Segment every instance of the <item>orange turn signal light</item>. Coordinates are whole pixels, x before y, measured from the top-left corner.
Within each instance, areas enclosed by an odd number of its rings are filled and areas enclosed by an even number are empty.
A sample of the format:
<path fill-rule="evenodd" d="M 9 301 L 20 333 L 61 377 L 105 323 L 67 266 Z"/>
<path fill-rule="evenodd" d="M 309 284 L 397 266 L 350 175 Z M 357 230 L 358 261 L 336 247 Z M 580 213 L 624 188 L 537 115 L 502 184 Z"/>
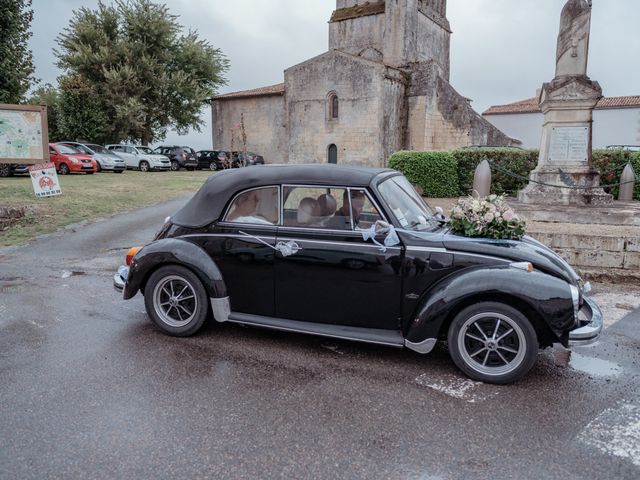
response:
<path fill-rule="evenodd" d="M 133 247 L 128 250 L 128 251 L 126 255 L 126 266 L 130 266 L 134 257 L 142 247 Z"/>

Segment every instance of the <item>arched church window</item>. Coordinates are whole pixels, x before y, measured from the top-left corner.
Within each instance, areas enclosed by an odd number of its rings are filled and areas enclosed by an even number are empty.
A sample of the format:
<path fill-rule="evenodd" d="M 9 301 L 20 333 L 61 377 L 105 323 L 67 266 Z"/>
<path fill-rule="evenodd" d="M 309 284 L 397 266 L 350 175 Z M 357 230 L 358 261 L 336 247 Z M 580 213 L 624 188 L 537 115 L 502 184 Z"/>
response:
<path fill-rule="evenodd" d="M 337 94 L 334 92 L 330 92 L 328 96 L 328 116 L 330 120 L 338 119 L 339 115 L 339 100 Z"/>
<path fill-rule="evenodd" d="M 328 148 L 328 163 L 333 164 L 337 164 L 337 147 L 335 144 L 331 144 Z"/>

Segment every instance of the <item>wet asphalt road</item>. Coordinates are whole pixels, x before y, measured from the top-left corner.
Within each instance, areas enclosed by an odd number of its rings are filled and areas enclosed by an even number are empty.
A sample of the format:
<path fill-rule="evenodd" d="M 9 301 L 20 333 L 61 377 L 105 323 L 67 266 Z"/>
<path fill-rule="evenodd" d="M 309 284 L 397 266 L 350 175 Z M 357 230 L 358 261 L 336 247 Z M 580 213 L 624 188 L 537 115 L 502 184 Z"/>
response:
<path fill-rule="evenodd" d="M 454 368 L 443 345 L 426 357 L 407 351 L 224 325 L 210 325 L 194 338 L 180 339 L 159 334 L 147 320 L 141 296 L 125 303 L 111 287 L 111 277 L 128 247 L 150 240 L 166 215 L 174 212 L 184 201 L 174 201 L 39 239 L 27 247 L 0 249 L 0 479 L 85 478 L 407 478 L 411 479 L 462 478 L 640 478 L 640 313 L 634 312 L 608 329 L 598 345 L 577 349 L 576 369 L 556 367 L 551 352 L 541 352 L 537 365 L 525 380 L 505 388 L 468 381 Z"/>

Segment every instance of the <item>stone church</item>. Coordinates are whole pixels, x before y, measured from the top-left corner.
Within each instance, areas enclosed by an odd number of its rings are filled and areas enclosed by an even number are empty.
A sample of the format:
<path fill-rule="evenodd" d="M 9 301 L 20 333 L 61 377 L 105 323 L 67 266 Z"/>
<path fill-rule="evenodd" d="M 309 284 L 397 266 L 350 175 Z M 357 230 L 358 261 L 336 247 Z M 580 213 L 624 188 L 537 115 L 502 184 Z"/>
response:
<path fill-rule="evenodd" d="M 473 110 L 468 99 L 457 93 L 449 83 L 451 30 L 446 15 L 446 0 L 383 0 L 360 3 L 356 0 L 336 0 L 336 8 L 329 22 L 329 51 L 285 70 L 284 83 L 213 97 L 212 104 L 213 148 L 242 150 L 245 141 L 247 150 L 263 154 L 267 163 L 340 163 L 384 167 L 390 155 L 399 150 L 439 150 L 471 145 L 511 145 L 518 142 L 508 137 Z"/>

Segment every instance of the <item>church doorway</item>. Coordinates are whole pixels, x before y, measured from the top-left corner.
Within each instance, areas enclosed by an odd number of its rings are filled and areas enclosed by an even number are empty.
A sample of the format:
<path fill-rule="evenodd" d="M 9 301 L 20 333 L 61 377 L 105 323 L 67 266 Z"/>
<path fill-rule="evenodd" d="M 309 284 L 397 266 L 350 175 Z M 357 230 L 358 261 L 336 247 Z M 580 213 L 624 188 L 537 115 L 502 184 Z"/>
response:
<path fill-rule="evenodd" d="M 337 164 L 337 148 L 335 144 L 331 144 L 328 148 L 328 163 L 333 164 Z"/>

